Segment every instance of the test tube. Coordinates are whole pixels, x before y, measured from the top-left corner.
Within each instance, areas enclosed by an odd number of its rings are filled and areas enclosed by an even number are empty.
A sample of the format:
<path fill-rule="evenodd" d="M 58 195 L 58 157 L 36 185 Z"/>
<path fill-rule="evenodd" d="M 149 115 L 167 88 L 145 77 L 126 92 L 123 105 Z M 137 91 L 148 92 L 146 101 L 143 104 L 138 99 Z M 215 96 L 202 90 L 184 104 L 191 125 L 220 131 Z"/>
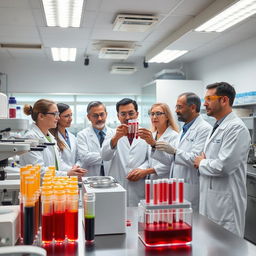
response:
<path fill-rule="evenodd" d="M 179 194 L 179 202 L 182 203 L 184 202 L 184 179 L 178 179 Z"/>
<path fill-rule="evenodd" d="M 69 188 L 68 186 L 67 199 L 66 226 L 66 234 L 69 241 L 74 241 L 78 239 L 78 199 L 79 201 L 78 187 L 70 186 Z"/>
<path fill-rule="evenodd" d="M 159 203 L 161 204 L 163 201 L 163 191 L 164 193 L 163 189 L 164 191 L 163 186 L 163 180 L 161 179 L 159 179 L 159 185 L 158 183 L 159 189 Z"/>
<path fill-rule="evenodd" d="M 54 187 L 54 238 L 56 242 L 63 242 L 65 239 L 65 221 L 66 201 L 66 197 L 64 187 L 59 185 Z"/>
<path fill-rule="evenodd" d="M 158 184 L 159 186 L 159 181 L 157 180 L 153 180 L 153 204 L 157 205 L 159 202 L 159 188 Z"/>
<path fill-rule="evenodd" d="M 175 178 L 171 179 L 173 180 L 172 186 L 173 190 L 172 188 L 172 193 L 173 195 L 172 196 L 174 204 L 176 202 L 177 192 L 177 179 Z"/>
<path fill-rule="evenodd" d="M 94 241 L 95 233 L 95 194 L 93 193 L 85 193 L 84 198 L 84 212 L 85 222 L 84 220 L 85 226 L 85 238 L 86 242 L 91 243 L 95 242 Z"/>
<path fill-rule="evenodd" d="M 135 138 L 138 139 L 138 133 L 139 125 L 138 120 L 135 120 Z"/>
<path fill-rule="evenodd" d="M 24 225 L 23 230 L 24 235 L 23 239 L 23 243 L 26 245 L 32 245 L 33 243 L 34 238 L 35 222 L 34 215 L 35 217 L 35 208 L 34 181 L 34 177 L 32 176 L 29 176 L 25 177 L 25 194 L 23 204 L 24 204 L 24 208 L 23 212 L 24 216 L 24 220 L 23 225 Z"/>
<path fill-rule="evenodd" d="M 179 203 L 183 203 L 184 201 L 184 179 L 178 179 L 179 196 Z M 184 218 L 183 209 L 180 209 L 179 212 L 179 222 L 183 222 Z"/>
<path fill-rule="evenodd" d="M 150 179 L 146 179 L 145 182 L 145 200 L 148 205 L 150 202 L 150 198 L 151 188 L 150 190 L 151 186 L 151 181 Z"/>
<path fill-rule="evenodd" d="M 50 187 L 47 186 L 42 188 L 42 233 L 42 242 L 45 243 L 51 243 L 53 239 L 53 192 L 51 187 Z"/>
<path fill-rule="evenodd" d="M 168 204 L 172 204 L 173 200 L 173 187 L 172 189 L 173 184 L 173 180 L 171 179 L 169 179 L 168 182 Z"/>
<path fill-rule="evenodd" d="M 162 182 L 163 186 L 162 184 L 163 188 L 163 203 L 166 203 L 164 204 L 168 203 L 168 179 L 163 179 Z"/>

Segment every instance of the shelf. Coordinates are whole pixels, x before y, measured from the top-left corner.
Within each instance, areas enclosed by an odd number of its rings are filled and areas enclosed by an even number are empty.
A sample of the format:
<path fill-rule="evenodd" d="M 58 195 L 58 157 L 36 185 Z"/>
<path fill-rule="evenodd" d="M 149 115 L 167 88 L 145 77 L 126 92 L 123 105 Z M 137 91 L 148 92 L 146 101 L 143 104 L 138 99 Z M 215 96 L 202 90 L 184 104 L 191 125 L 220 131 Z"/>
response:
<path fill-rule="evenodd" d="M 252 107 L 256 107 L 256 102 L 254 103 L 240 104 L 234 105 L 231 107 L 236 108 L 241 108 Z"/>

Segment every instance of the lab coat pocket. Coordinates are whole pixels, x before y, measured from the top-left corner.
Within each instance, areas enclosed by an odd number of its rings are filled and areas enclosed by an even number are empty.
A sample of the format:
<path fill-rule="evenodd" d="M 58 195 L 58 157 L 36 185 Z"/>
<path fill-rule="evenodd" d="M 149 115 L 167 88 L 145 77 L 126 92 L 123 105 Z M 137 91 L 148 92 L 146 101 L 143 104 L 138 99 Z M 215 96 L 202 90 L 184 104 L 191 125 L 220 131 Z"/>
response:
<path fill-rule="evenodd" d="M 222 226 L 229 226 L 231 222 L 232 223 L 234 222 L 233 209 L 233 202 L 231 194 L 230 194 L 226 192 L 216 191 L 209 189 L 208 188 L 207 212 L 208 218 Z"/>

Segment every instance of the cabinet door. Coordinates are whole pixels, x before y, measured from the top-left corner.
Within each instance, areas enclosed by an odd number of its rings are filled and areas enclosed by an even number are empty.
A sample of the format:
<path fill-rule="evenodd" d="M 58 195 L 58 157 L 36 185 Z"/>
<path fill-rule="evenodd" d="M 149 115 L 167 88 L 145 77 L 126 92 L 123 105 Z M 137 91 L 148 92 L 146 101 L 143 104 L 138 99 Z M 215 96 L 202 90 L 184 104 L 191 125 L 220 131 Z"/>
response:
<path fill-rule="evenodd" d="M 247 196 L 247 209 L 246 214 L 245 233 L 245 238 L 250 241 L 256 244 L 256 197 Z"/>

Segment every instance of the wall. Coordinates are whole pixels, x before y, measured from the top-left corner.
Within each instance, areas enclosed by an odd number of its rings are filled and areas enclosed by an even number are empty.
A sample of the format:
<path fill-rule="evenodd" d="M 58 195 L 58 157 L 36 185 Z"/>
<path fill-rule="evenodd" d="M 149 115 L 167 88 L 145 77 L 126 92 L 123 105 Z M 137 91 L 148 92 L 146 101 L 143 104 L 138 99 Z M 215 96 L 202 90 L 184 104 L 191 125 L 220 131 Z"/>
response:
<path fill-rule="evenodd" d="M 204 86 L 208 84 L 220 81 L 225 81 L 230 83 L 234 85 L 237 92 L 244 92 L 249 91 L 256 90 L 256 81 L 255 76 L 256 72 L 256 37 L 254 37 L 222 50 L 212 55 L 206 57 L 200 60 L 186 65 L 187 75 L 187 79 L 197 79 L 203 81 Z"/>
<path fill-rule="evenodd" d="M 161 65 L 153 64 L 146 69 L 143 66 L 143 58 L 140 63 L 136 63 L 138 67 L 138 71 L 132 75 L 115 75 L 108 73 L 111 66 L 110 62 L 105 60 L 99 60 L 96 58 L 90 58 L 90 66 L 83 66 L 83 60 L 79 61 L 76 63 L 66 63 L 56 62 L 46 59 L 32 59 L 12 58 L 10 59 L 0 59 L 0 72 L 4 72 L 8 74 L 8 84 L 9 92 L 22 92 L 45 93 L 62 93 L 111 94 L 141 94 L 141 86 L 151 81 L 154 74 L 165 68 L 173 68 L 170 64 Z M 174 68 L 178 68 L 174 64 Z"/>

